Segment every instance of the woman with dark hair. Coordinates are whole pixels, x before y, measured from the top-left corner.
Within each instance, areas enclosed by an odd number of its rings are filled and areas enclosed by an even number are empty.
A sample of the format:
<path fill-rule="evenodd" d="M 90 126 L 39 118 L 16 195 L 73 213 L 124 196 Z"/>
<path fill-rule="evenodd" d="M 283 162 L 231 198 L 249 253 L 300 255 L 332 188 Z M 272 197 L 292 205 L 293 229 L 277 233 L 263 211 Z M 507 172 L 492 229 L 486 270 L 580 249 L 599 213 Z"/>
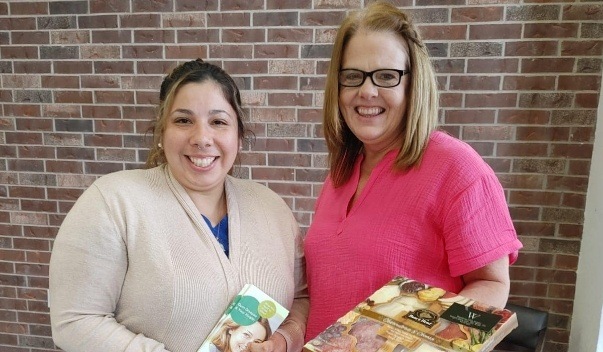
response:
<path fill-rule="evenodd" d="M 159 112 L 154 125 L 154 143 L 147 160 L 148 169 L 121 171 L 99 178 L 82 194 L 64 220 L 54 243 L 50 264 L 50 309 L 53 338 L 57 345 L 67 351 L 197 351 L 231 301 L 246 283 L 254 284 L 291 311 L 288 317 L 270 339 L 254 347 L 261 351 L 299 351 L 302 345 L 308 306 L 300 232 L 296 221 L 286 203 L 268 188 L 250 180 L 237 179 L 229 175 L 245 136 L 239 90 L 230 76 L 219 67 L 198 59 L 178 66 L 165 78 L 161 87 Z"/>
<path fill-rule="evenodd" d="M 500 183 L 493 171 L 469 145 L 437 129 L 438 109 L 437 83 L 426 47 L 409 17 L 393 5 L 378 0 L 346 17 L 337 32 L 325 88 L 323 126 L 329 153 L 330 171 L 317 202 L 314 217 L 305 240 L 308 283 L 311 301 L 306 338 L 312 338 L 395 276 L 404 276 L 496 306 L 504 306 L 509 292 L 509 264 L 515 261 L 522 245 L 517 238 Z"/>

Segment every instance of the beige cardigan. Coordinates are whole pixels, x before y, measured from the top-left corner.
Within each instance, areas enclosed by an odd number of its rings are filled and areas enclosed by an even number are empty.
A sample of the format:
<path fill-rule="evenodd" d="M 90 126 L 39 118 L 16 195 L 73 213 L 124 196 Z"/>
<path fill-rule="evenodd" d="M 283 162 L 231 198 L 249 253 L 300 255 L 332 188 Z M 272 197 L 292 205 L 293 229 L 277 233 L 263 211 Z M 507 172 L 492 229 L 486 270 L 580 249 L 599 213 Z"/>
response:
<path fill-rule="evenodd" d="M 55 240 L 50 263 L 50 309 L 53 338 L 58 346 L 67 351 L 155 351 L 194 352 L 202 343 L 231 300 L 246 283 L 253 283 L 292 311 L 282 328 L 278 330 L 288 341 L 288 351 L 300 351 L 303 341 L 308 305 L 302 242 L 297 224 L 290 210 L 280 197 L 267 188 L 252 181 L 227 177 L 226 190 L 229 224 L 230 258 L 226 256 L 184 189 L 172 177 L 166 166 L 149 169 L 122 171 L 101 177 L 83 193 L 66 217 Z"/>

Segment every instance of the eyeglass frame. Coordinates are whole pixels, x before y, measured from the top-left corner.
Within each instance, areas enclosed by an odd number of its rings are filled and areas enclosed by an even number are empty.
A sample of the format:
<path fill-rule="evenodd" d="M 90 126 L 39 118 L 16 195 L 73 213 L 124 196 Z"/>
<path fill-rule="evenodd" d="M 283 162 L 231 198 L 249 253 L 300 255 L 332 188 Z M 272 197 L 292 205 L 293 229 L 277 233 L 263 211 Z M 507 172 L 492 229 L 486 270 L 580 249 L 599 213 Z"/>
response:
<path fill-rule="evenodd" d="M 339 70 L 338 78 L 338 82 L 341 86 L 346 87 L 358 87 L 362 86 L 365 82 L 367 77 L 370 77 L 371 81 L 376 87 L 387 88 L 391 88 L 395 87 L 399 85 L 403 76 L 409 74 L 410 74 L 411 70 L 405 70 L 391 69 L 379 69 L 368 72 L 362 70 L 356 69 L 343 69 Z M 384 86 L 377 84 L 373 78 L 373 74 L 380 71 L 394 71 L 400 74 L 398 81 L 395 85 L 389 86 Z M 361 82 L 357 85 L 346 85 L 341 83 L 341 74 L 345 71 L 353 71 L 358 72 L 363 74 L 363 78 Z"/>

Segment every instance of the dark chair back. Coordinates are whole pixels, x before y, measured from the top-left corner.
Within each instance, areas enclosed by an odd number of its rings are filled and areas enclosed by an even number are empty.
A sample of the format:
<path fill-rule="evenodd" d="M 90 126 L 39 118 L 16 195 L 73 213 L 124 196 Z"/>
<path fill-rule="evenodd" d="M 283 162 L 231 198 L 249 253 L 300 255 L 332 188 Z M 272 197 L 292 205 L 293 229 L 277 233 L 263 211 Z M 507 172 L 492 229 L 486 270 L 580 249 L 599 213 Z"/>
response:
<path fill-rule="evenodd" d="M 546 332 L 548 320 L 548 312 L 535 309 L 524 306 L 508 303 L 506 308 L 516 313 L 518 321 L 518 327 L 505 337 L 502 341 L 494 350 L 497 351 L 528 351 L 541 352 L 544 341 L 544 336 Z M 515 347 L 520 347 L 523 349 L 512 349 Z"/>

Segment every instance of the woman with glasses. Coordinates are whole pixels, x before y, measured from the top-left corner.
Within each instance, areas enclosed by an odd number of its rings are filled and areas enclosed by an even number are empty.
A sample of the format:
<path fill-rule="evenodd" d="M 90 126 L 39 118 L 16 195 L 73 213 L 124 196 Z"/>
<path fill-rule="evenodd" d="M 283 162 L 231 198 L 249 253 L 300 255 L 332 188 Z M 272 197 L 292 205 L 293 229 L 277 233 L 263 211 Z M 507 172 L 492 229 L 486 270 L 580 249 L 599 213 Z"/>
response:
<path fill-rule="evenodd" d="M 395 276 L 401 275 L 499 307 L 505 305 L 509 290 L 508 265 L 515 261 L 522 245 L 518 240 L 510 217 L 501 185 L 493 171 L 469 145 L 436 129 L 438 114 L 437 82 L 425 45 L 408 16 L 397 8 L 384 2 L 377 2 L 347 16 L 338 31 L 327 77 L 324 104 L 324 132 L 329 152 L 330 171 L 317 202 L 313 221 L 305 240 L 308 285 L 311 299 L 306 338 L 311 339 Z"/>

